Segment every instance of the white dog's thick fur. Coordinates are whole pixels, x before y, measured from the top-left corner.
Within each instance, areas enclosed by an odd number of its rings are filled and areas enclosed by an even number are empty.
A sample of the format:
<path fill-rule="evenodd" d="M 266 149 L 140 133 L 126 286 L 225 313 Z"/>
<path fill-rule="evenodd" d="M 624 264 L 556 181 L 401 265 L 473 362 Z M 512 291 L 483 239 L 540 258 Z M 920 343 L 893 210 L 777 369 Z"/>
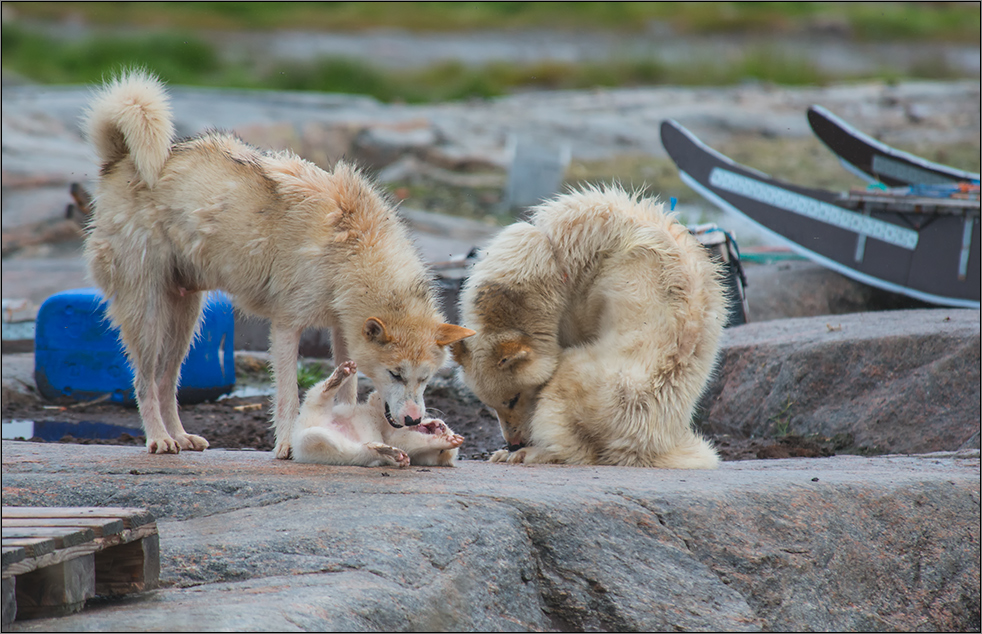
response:
<path fill-rule="evenodd" d="M 300 462 L 339 465 L 407 467 L 411 464 L 429 466 L 452 466 L 464 438 L 453 433 L 442 420 L 424 418 L 419 424 L 395 428 L 386 421 L 382 401 L 377 392 L 372 393 L 366 402 L 357 404 L 335 403 L 335 396 L 340 388 L 356 374 L 356 363 L 349 361 L 338 366 L 331 376 L 311 388 L 306 394 L 293 435 L 294 460 Z"/>
<path fill-rule="evenodd" d="M 374 383 L 384 403 L 385 417 L 396 425 L 417 423 L 424 414 L 423 391 L 428 380 L 446 360 L 446 346 L 473 332 L 443 322 L 427 272 L 391 205 L 353 168 L 340 162 L 330 173 L 290 153 L 262 153 L 229 134 L 214 132 L 175 142 L 168 98 L 159 80 L 135 70 L 109 83 L 94 99 L 85 124 L 101 163 L 101 177 L 85 248 L 90 274 L 111 300 L 109 317 L 118 326 L 136 375 L 135 390 L 150 452 L 166 453 L 207 448 L 207 440 L 185 432 L 178 415 L 176 389 L 180 365 L 189 348 L 200 314 L 204 290 L 221 289 L 233 296 L 239 309 L 271 320 L 271 355 L 276 384 L 275 410 L 276 458 L 290 458 L 292 427 L 300 411 L 295 366 L 301 332 L 309 326 L 330 327 L 336 363 L 352 358 Z M 343 402 L 356 400 L 353 382 L 339 394 Z"/>
<path fill-rule="evenodd" d="M 495 453 L 492 461 L 603 464 L 674 468 L 715 468 L 719 459 L 713 447 L 692 430 L 692 413 L 713 369 L 727 309 L 718 269 L 705 249 L 658 203 L 611 188 L 590 188 L 558 197 L 535 208 L 531 223 L 515 223 L 496 236 L 472 271 L 461 295 L 462 323 L 479 331 L 475 337 L 451 346 L 466 384 L 496 412 L 509 449 Z"/>

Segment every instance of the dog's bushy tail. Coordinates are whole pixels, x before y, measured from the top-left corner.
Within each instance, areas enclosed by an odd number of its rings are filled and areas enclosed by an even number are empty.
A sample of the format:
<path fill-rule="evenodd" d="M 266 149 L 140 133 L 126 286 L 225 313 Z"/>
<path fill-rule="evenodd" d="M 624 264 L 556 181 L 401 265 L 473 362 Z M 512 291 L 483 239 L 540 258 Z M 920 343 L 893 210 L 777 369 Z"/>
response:
<path fill-rule="evenodd" d="M 718 454 L 710 443 L 696 434 L 692 434 L 682 442 L 668 451 L 656 455 L 650 466 L 657 468 L 684 469 L 716 469 L 720 461 Z"/>
<path fill-rule="evenodd" d="M 140 177 L 149 188 L 154 186 L 169 155 L 174 132 L 169 100 L 163 85 L 155 76 L 144 70 L 130 70 L 106 83 L 91 104 L 85 119 L 85 129 L 87 136 L 94 146 L 104 173 L 113 165 L 127 156 L 131 156 Z"/>

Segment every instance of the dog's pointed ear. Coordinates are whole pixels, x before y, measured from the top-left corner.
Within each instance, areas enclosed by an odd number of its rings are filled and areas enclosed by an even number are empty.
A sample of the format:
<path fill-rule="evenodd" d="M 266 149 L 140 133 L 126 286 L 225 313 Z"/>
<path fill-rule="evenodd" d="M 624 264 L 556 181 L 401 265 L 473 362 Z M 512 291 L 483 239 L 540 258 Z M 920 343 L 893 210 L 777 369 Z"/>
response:
<path fill-rule="evenodd" d="M 517 339 L 500 342 L 495 349 L 499 359 L 497 363 L 498 368 L 503 370 L 511 367 L 518 363 L 528 359 L 531 355 L 532 349 L 530 345 L 522 339 Z"/>
<path fill-rule="evenodd" d="M 468 346 L 466 345 L 466 341 L 461 340 L 450 344 L 451 356 L 456 363 L 463 366 L 470 360 L 470 352 Z"/>
<path fill-rule="evenodd" d="M 370 317 L 365 322 L 363 328 L 363 334 L 368 341 L 382 345 L 389 343 L 392 339 L 384 323 L 378 317 Z"/>
<path fill-rule="evenodd" d="M 436 344 L 441 347 L 453 344 L 466 338 L 477 334 L 476 331 L 456 325 L 444 323 L 437 327 Z"/>

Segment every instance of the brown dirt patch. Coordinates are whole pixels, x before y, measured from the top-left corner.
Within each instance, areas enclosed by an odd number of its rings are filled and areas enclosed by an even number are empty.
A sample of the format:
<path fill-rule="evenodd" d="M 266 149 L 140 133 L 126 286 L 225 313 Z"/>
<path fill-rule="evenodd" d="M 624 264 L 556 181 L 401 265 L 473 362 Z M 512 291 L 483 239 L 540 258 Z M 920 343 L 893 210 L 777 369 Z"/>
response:
<path fill-rule="evenodd" d="M 181 418 L 188 432 L 200 435 L 208 440 L 212 448 L 273 450 L 274 434 L 270 424 L 271 404 L 268 396 L 229 397 L 221 400 L 181 406 Z M 504 447 L 496 416 L 473 396 L 456 386 L 449 376 L 439 376 L 427 388 L 426 401 L 430 414 L 445 420 L 452 429 L 466 439 L 459 453 L 461 459 L 485 460 L 495 451 Z M 98 422 L 132 429 L 113 438 L 101 439 L 77 438 L 67 434 L 56 442 L 85 444 L 126 445 L 144 445 L 138 409 L 109 403 L 82 405 L 67 403 L 60 405 L 39 401 L 9 402 L 2 409 L 2 420 L 20 419 L 24 420 L 70 422 Z M 723 460 L 774 459 L 800 457 L 821 457 L 834 455 L 836 450 L 842 448 L 842 443 L 823 438 L 805 438 L 789 435 L 778 438 L 739 438 L 731 436 L 710 437 L 715 443 Z M 363 378 L 358 391 L 363 399 L 371 387 Z M 24 440 L 46 441 L 37 438 Z"/>

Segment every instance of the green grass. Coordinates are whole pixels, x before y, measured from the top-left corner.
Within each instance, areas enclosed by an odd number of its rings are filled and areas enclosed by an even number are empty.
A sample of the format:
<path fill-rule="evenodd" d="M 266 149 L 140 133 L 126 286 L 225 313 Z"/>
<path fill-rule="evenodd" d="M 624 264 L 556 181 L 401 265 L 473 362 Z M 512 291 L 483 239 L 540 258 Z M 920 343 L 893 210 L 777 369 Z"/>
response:
<path fill-rule="evenodd" d="M 60 41 L 15 24 L 2 26 L 2 59 L 4 70 L 41 83 L 95 83 L 125 67 L 140 66 L 150 69 L 168 83 L 233 88 L 315 91 L 370 95 L 384 102 L 424 103 L 495 97 L 531 89 L 584 89 L 660 85 L 728 85 L 751 80 L 783 85 L 824 85 L 836 79 L 822 73 L 805 58 L 777 54 L 765 44 L 748 47 L 741 58 L 726 60 L 694 58 L 681 64 L 669 64 L 650 58 L 574 63 L 547 61 L 525 64 L 497 62 L 471 66 L 456 62 L 445 62 L 414 70 L 392 71 L 356 59 L 329 57 L 306 63 L 279 63 L 265 67 L 222 59 L 212 45 L 196 34 L 155 30 L 142 37 L 100 36 L 82 40 Z M 947 79 L 952 74 L 941 65 L 925 64 L 919 77 L 935 74 Z M 865 78 L 895 80 L 897 76 L 884 77 L 874 74 Z"/>
<path fill-rule="evenodd" d="M 788 436 L 791 432 L 792 415 L 791 410 L 795 403 L 789 395 L 782 410 L 768 419 L 773 423 L 773 437 L 780 438 Z"/>
<path fill-rule="evenodd" d="M 298 365 L 297 379 L 299 389 L 306 390 L 312 387 L 329 376 L 334 368 L 322 363 L 299 362 Z"/>
<path fill-rule="evenodd" d="M 582 89 L 666 84 L 683 85 L 726 85 L 750 80 L 786 85 L 821 85 L 836 80 L 820 72 L 807 58 L 778 54 L 764 43 L 749 45 L 737 59 L 693 58 L 679 64 L 668 64 L 656 58 L 606 60 L 602 62 L 567 63 L 552 61 L 524 64 L 495 62 L 473 67 L 452 61 L 410 71 L 389 71 L 355 59 L 325 58 L 306 63 L 280 63 L 260 68 L 247 61 L 226 61 L 206 38 L 203 29 L 261 29 L 352 30 L 380 27 L 428 31 L 539 28 L 637 32 L 658 21 L 681 33 L 736 33 L 770 35 L 832 28 L 847 38 L 875 40 L 934 40 L 979 42 L 980 6 L 970 3 L 756 3 L 490 2 L 406 3 L 200 2 L 38 3 L 4 2 L 4 6 L 15 18 L 3 21 L 2 60 L 4 70 L 41 83 L 95 83 L 123 67 L 145 66 L 170 83 L 235 88 L 304 90 L 369 95 L 386 102 L 432 102 L 493 97 L 529 89 Z M 145 35 L 129 37 L 104 33 L 81 40 L 56 39 L 31 29 L 27 20 L 60 21 L 71 15 L 92 26 L 137 27 L 149 29 Z M 949 79 L 958 75 L 940 59 L 926 59 L 909 73 L 914 78 Z M 900 76 L 874 73 L 857 79 L 900 80 Z"/>
<path fill-rule="evenodd" d="M 861 40 L 887 40 L 910 39 L 978 43 L 980 31 L 980 13 L 978 3 L 882 2 L 590 2 L 562 3 L 544 2 L 10 2 L 4 2 L 19 16 L 58 21 L 71 14 L 95 25 L 124 25 L 187 29 L 269 29 L 358 30 L 372 28 L 397 28 L 418 31 L 446 31 L 532 28 L 606 30 L 642 32 L 653 22 L 665 23 L 680 33 L 788 33 L 833 28 Z"/>
<path fill-rule="evenodd" d="M 165 32 L 130 38 L 98 37 L 76 42 L 60 42 L 35 32 L 4 24 L 2 28 L 2 49 L 3 67 L 30 79 L 44 83 L 86 83 L 97 82 L 123 67 L 141 66 L 149 68 L 172 83 L 202 84 L 219 75 L 226 75 L 229 69 L 222 67 L 213 48 L 193 35 Z"/>
<path fill-rule="evenodd" d="M 327 378 L 333 371 L 333 366 L 323 362 L 315 361 L 299 360 L 297 366 L 297 378 L 298 388 L 302 391 L 306 391 L 321 381 Z M 266 366 L 261 376 L 265 379 L 265 382 L 271 384 L 275 383 L 274 375 L 271 367 Z M 246 378 L 255 380 L 255 373 L 242 374 L 236 378 Z"/>
<path fill-rule="evenodd" d="M 449 61 L 410 71 L 392 71 L 352 58 L 324 58 L 306 63 L 278 63 L 265 66 L 223 58 L 201 29 L 265 29 L 290 28 L 347 30 L 372 27 L 394 27 L 421 30 L 540 28 L 607 29 L 622 32 L 639 30 L 654 20 L 666 22 L 679 32 L 790 33 L 818 24 L 831 24 L 859 38 L 965 41 L 979 42 L 979 12 L 978 4 L 886 3 L 626 3 L 615 2 L 549 3 L 528 2 L 372 3 L 348 2 L 322 3 L 206 2 L 194 3 L 9 3 L 16 18 L 4 20 L 2 31 L 3 70 L 40 83 L 95 83 L 124 67 L 145 66 L 169 83 L 233 88 L 300 90 L 370 95 L 384 102 L 420 103 L 488 98 L 531 89 L 580 89 L 659 85 L 727 85 L 751 80 L 784 85 L 823 85 L 838 79 L 821 73 L 807 58 L 776 52 L 765 43 L 748 45 L 738 59 L 694 58 L 672 65 L 655 58 L 630 58 L 578 63 L 547 61 L 526 64 L 495 62 L 474 66 Z M 130 37 L 104 33 L 84 39 L 56 39 L 30 27 L 24 19 L 59 20 L 74 14 L 92 25 L 149 27 L 144 35 Z M 908 74 L 915 79 L 949 79 L 959 75 L 940 59 L 926 59 Z M 903 80 L 895 74 L 874 73 L 857 79 Z"/>

